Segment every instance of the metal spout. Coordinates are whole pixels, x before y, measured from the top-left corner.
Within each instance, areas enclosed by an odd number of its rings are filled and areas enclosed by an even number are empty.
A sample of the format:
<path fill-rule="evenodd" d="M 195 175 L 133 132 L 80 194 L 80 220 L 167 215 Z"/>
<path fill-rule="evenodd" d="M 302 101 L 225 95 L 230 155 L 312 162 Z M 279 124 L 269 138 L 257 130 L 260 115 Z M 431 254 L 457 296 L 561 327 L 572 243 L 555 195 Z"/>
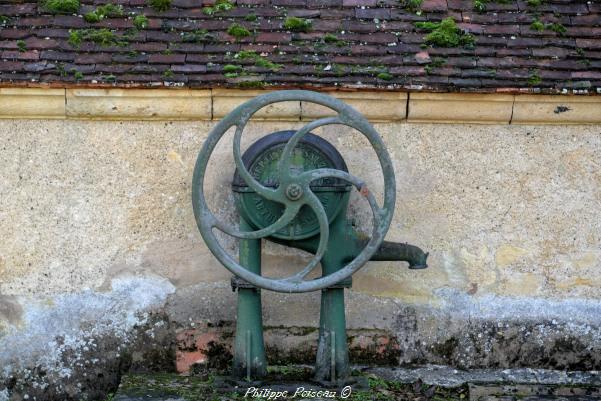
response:
<path fill-rule="evenodd" d="M 384 241 L 376 253 L 371 258 L 372 261 L 405 261 L 409 263 L 409 269 L 424 269 L 428 267 L 427 262 L 428 253 L 425 253 L 423 250 L 416 246 L 405 243 L 401 243 L 386 241 Z"/>

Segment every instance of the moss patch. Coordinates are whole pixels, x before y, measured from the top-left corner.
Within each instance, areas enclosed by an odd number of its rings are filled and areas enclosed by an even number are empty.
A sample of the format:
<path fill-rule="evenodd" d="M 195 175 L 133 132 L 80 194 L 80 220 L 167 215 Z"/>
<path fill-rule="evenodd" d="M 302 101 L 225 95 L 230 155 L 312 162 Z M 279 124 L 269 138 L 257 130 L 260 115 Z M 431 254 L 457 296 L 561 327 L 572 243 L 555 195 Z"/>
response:
<path fill-rule="evenodd" d="M 73 47 L 78 48 L 82 42 L 87 41 L 92 42 L 104 47 L 113 46 L 126 46 L 128 42 L 124 37 L 119 37 L 112 31 L 103 27 L 102 29 L 88 29 L 74 30 L 70 31 L 68 43 Z"/>
<path fill-rule="evenodd" d="M 133 23 L 136 28 L 140 30 L 147 28 L 149 23 L 148 18 L 144 15 L 136 15 L 133 20 Z"/>
<path fill-rule="evenodd" d="M 266 58 L 258 54 L 254 51 L 240 51 L 233 57 L 240 60 L 250 60 L 254 61 L 255 65 L 259 67 L 265 68 L 275 72 L 280 70 L 283 66 L 281 64 L 277 64 L 272 62 Z"/>
<path fill-rule="evenodd" d="M 234 8 L 234 4 L 229 0 L 218 0 L 213 6 L 209 6 L 202 9 L 204 14 L 209 15 L 213 15 L 217 13 L 220 13 L 228 11 L 233 9 Z"/>
<path fill-rule="evenodd" d="M 312 21 L 304 18 L 292 17 L 287 17 L 284 22 L 283 27 L 288 30 L 300 32 L 309 32 L 312 27 Z"/>
<path fill-rule="evenodd" d="M 426 30 L 431 32 L 425 37 L 425 43 L 435 46 L 442 47 L 474 46 L 473 45 L 475 41 L 473 36 L 462 32 L 457 26 L 454 20 L 450 17 L 443 20 L 439 23 L 431 22 L 419 22 L 415 24 L 417 28 Z"/>
<path fill-rule="evenodd" d="M 237 39 L 243 38 L 251 35 L 250 31 L 244 27 L 236 23 L 234 23 L 228 28 L 227 33 Z"/>
<path fill-rule="evenodd" d="M 157 11 L 162 12 L 168 10 L 171 6 L 171 0 L 149 0 L 149 3 L 151 7 Z"/>
<path fill-rule="evenodd" d="M 44 9 L 49 12 L 54 14 L 69 13 L 77 13 L 79 9 L 80 5 L 79 0 L 46 0 L 43 4 Z"/>
<path fill-rule="evenodd" d="M 412 12 L 416 12 L 420 10 L 423 0 L 405 0 L 401 1 L 403 7 L 407 10 Z"/>
<path fill-rule="evenodd" d="M 535 19 L 530 26 L 531 31 L 532 30 L 539 31 L 539 32 L 544 30 L 545 28 L 545 26 L 540 20 L 536 19 Z"/>
<path fill-rule="evenodd" d="M 346 41 L 339 39 L 336 35 L 329 33 L 328 33 L 323 37 L 323 41 L 327 44 L 333 44 L 339 47 L 342 47 L 347 45 L 348 44 Z"/>
<path fill-rule="evenodd" d="M 205 28 L 201 30 L 197 30 L 189 32 L 182 33 L 182 41 L 188 43 L 200 43 L 209 41 L 213 39 L 213 36 L 209 34 Z"/>
<path fill-rule="evenodd" d="M 530 86 L 534 86 L 540 84 L 542 81 L 542 79 L 538 73 L 538 71 L 532 71 L 528 79 L 528 83 Z"/>
<path fill-rule="evenodd" d="M 106 4 L 97 8 L 96 10 L 86 13 L 84 16 L 85 21 L 91 23 L 96 23 L 108 17 L 118 17 L 123 16 L 123 9 L 121 5 Z"/>

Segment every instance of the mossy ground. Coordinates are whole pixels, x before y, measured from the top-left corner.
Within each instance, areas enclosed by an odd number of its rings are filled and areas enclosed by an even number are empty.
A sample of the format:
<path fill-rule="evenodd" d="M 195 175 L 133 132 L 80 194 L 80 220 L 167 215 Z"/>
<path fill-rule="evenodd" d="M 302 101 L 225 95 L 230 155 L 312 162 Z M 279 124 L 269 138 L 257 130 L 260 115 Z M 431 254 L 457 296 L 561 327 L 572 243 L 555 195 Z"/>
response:
<path fill-rule="evenodd" d="M 168 373 L 158 374 L 131 374 L 123 377 L 119 391 L 119 395 L 124 395 L 147 398 L 163 396 L 178 396 L 187 401 L 226 401 L 243 400 L 245 388 L 240 392 L 222 392 L 216 386 L 215 376 L 210 376 L 206 379 L 194 376 L 184 376 Z M 353 390 L 349 398 L 341 398 L 338 393 L 336 398 L 326 398 L 329 399 L 359 401 L 447 401 L 464 400 L 468 398 L 468 391 L 466 387 L 449 389 L 417 383 L 408 384 L 385 380 L 373 375 L 365 375 L 357 371 L 353 374 L 366 377 L 369 384 L 368 388 Z M 271 386 L 286 383 L 309 383 L 311 376 L 311 369 L 305 366 L 276 366 L 268 368 L 268 376 L 261 388 L 267 389 Z M 280 400 L 302 399 L 290 397 L 277 399 Z"/>

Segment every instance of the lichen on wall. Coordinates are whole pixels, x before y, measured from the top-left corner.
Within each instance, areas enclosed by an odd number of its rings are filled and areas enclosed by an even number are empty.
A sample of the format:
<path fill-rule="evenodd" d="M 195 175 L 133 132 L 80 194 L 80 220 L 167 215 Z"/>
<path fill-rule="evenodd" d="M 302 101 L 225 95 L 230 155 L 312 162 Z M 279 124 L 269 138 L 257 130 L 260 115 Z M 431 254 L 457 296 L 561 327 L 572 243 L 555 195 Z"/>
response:
<path fill-rule="evenodd" d="M 105 393 L 117 384 L 124 363 L 132 365 L 131 354 L 140 338 L 149 336 L 152 340 L 145 344 L 145 352 L 154 346 L 160 348 L 170 343 L 157 337 L 164 335 L 167 323 L 159 314 L 169 295 L 174 292 L 174 287 L 164 278 L 148 276 L 144 277 L 122 277 L 113 279 L 110 291 L 102 292 L 90 290 L 45 297 L 17 297 L 23 309 L 19 320 L 7 324 L 0 336 L 0 388 L 5 387 L 3 391 L 23 395 L 30 399 L 51 399 L 52 395 L 66 397 L 60 399 L 79 399 Z"/>

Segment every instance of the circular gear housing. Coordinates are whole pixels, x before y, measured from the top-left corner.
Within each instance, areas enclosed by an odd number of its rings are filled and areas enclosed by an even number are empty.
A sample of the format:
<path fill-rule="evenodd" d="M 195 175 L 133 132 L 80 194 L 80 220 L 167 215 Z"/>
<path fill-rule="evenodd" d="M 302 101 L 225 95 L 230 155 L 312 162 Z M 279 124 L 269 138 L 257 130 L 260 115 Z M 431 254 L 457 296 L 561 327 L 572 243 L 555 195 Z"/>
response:
<path fill-rule="evenodd" d="M 265 187 L 275 188 L 279 187 L 277 165 L 286 144 L 296 131 L 280 131 L 265 136 L 249 147 L 242 157 L 244 165 L 253 177 Z M 320 137 L 308 132 L 300 141 L 294 149 L 289 169 L 296 174 L 322 168 L 330 168 L 348 172 L 347 167 L 342 157 L 335 147 Z M 231 187 L 236 194 L 238 210 L 242 217 L 257 229 L 269 227 L 284 213 L 285 205 L 265 199 L 246 184 L 236 170 Z M 310 188 L 315 194 L 323 206 L 330 223 L 342 210 L 345 203 L 344 198 L 351 189 L 351 184 L 337 178 L 326 177 L 315 180 L 310 184 Z M 313 211 L 305 204 L 300 210 L 296 217 L 285 227 L 272 234 L 274 238 L 285 240 L 298 240 L 308 238 L 319 234 L 319 223 Z M 285 190 L 288 198 L 292 200 L 301 195 L 293 184 Z"/>

